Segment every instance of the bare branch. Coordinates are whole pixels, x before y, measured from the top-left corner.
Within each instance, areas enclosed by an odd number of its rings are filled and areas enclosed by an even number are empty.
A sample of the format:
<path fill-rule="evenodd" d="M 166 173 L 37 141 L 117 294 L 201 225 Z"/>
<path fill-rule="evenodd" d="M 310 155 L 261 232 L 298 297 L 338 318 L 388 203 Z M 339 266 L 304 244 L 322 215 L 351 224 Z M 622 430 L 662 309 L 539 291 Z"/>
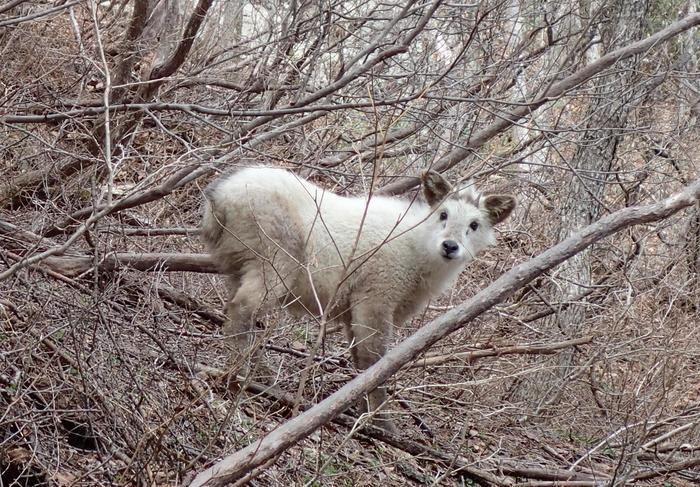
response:
<path fill-rule="evenodd" d="M 8 11 L 17 6 L 29 0 L 10 0 L 5 4 L 1 6 L 0 7 L 0 14 L 1 14 Z"/>
<path fill-rule="evenodd" d="M 195 227 L 187 228 L 183 227 L 163 228 L 142 228 L 136 227 L 132 228 L 124 227 L 125 228 L 101 230 L 106 233 L 111 233 L 130 236 L 145 236 L 149 237 L 156 236 L 181 235 L 194 235 L 199 234 L 200 229 Z"/>
<path fill-rule="evenodd" d="M 112 95 L 110 111 L 114 110 L 113 105 L 122 101 L 128 91 L 128 81 L 134 66 L 141 57 L 141 53 L 137 42 L 143 33 L 148 17 L 148 0 L 135 0 L 131 20 L 120 50 L 120 58 L 116 65 L 113 83 L 115 85 L 112 91 Z"/>
<path fill-rule="evenodd" d="M 105 255 L 97 264 L 98 269 L 102 271 L 112 271 L 129 268 L 141 271 L 158 271 L 185 272 L 218 273 L 217 267 L 207 254 L 176 254 L 154 253 L 130 253 L 118 252 Z M 43 263 L 54 271 L 69 277 L 73 277 L 82 274 L 95 268 L 95 258 L 90 256 L 76 257 L 55 256 L 46 258 Z"/>
<path fill-rule="evenodd" d="M 500 115 L 499 120 L 473 134 L 469 139 L 442 157 L 433 165 L 432 169 L 441 172 L 448 170 L 466 158 L 476 149 L 482 146 L 496 135 L 502 132 L 518 121 L 524 118 L 547 103 L 557 99 L 619 61 L 644 52 L 662 43 L 695 26 L 700 24 L 700 12 L 688 16 L 651 36 L 609 53 L 560 81 L 554 82 L 546 91 L 533 100 L 522 100 L 517 102 L 518 106 L 511 111 Z M 418 184 L 419 180 L 415 177 L 398 180 L 381 188 L 380 194 L 394 195 L 403 193 L 413 188 Z"/>
<path fill-rule="evenodd" d="M 223 117 L 246 117 L 271 116 L 275 117 L 319 111 L 336 111 L 348 109 L 365 108 L 375 106 L 387 106 L 409 102 L 418 98 L 421 94 L 416 94 L 411 96 L 395 99 L 343 104 L 330 104 L 283 108 L 268 110 L 224 110 L 200 105 L 177 103 L 163 103 L 159 102 L 145 103 L 127 103 L 110 105 L 109 112 L 139 112 L 147 110 L 154 111 L 179 111 L 187 113 L 197 113 L 205 115 Z M 55 122 L 80 117 L 84 117 L 102 114 L 106 110 L 104 106 L 95 106 L 61 112 L 29 115 L 8 115 L 0 117 L 0 123 L 44 123 Z"/>
<path fill-rule="evenodd" d="M 477 359 L 492 356 L 499 356 L 511 354 L 553 354 L 562 349 L 589 343 L 593 340 L 593 336 L 590 336 L 554 343 L 517 345 L 500 347 L 495 345 L 489 349 L 479 350 L 441 355 L 429 355 L 410 364 L 410 368 L 416 368 L 440 365 L 454 361 L 459 361 L 465 363 L 469 363 Z"/>
<path fill-rule="evenodd" d="M 222 485 L 241 477 L 247 472 L 267 462 L 348 408 L 355 400 L 378 387 L 409 362 L 436 342 L 462 327 L 478 316 L 505 299 L 544 272 L 558 265 L 594 243 L 629 226 L 662 220 L 679 211 L 696 203 L 700 198 L 700 178 L 683 190 L 656 204 L 625 208 L 604 217 L 543 252 L 536 257 L 510 270 L 485 289 L 458 307 L 419 329 L 416 333 L 389 351 L 383 358 L 332 395 L 304 413 L 285 423 L 263 438 L 225 458 L 199 474 L 192 483 L 191 487 Z"/>
<path fill-rule="evenodd" d="M 151 188 L 129 195 L 108 208 L 104 204 L 96 208 L 86 207 L 76 212 L 58 225 L 52 225 L 41 233 L 47 236 L 54 236 L 66 231 L 82 219 L 96 211 L 106 210 L 105 215 L 141 205 L 160 199 L 169 194 L 173 191 L 186 185 L 200 177 L 213 173 L 217 167 L 239 156 L 239 151 L 233 151 L 213 161 L 210 165 L 203 166 L 197 165 L 188 165 L 176 172 L 155 188 Z M 248 142 L 247 147 L 252 148 L 281 135 L 292 128 L 305 125 L 325 115 L 325 112 L 313 113 L 272 130 L 265 132 Z"/>
<path fill-rule="evenodd" d="M 644 471 L 637 471 L 630 476 L 630 481 L 632 482 L 650 479 L 666 475 L 670 473 L 693 468 L 700 465 L 700 457 L 693 457 L 686 460 L 680 461 L 660 468 L 656 468 Z"/>
<path fill-rule="evenodd" d="M 175 50 L 169 59 L 162 64 L 153 68 L 149 77 L 150 81 L 162 80 L 170 76 L 176 72 L 184 62 L 194 42 L 194 40 L 205 18 L 207 13 L 214 0 L 199 0 L 197 5 L 189 20 L 184 32 L 183 37 Z M 152 82 L 142 85 L 139 98 L 144 99 L 148 99 L 156 90 L 160 84 L 156 82 Z"/>
<path fill-rule="evenodd" d="M 26 22 L 47 17 L 56 13 L 67 9 L 81 3 L 81 0 L 73 0 L 73 1 L 65 3 L 61 5 L 27 15 L 26 16 L 16 17 L 0 21 L 0 27 L 5 27 L 15 25 Z M 9 5 L 9 8 L 11 8 L 23 2 L 21 2 Z M 3 6 L 2 9 L 8 6 Z"/>

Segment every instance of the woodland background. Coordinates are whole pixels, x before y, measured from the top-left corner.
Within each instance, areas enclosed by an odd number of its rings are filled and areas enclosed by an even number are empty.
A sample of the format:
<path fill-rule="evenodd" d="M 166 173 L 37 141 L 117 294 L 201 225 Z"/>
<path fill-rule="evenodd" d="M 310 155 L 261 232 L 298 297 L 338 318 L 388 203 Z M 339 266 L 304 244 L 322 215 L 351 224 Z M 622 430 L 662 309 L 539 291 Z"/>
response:
<path fill-rule="evenodd" d="M 516 193 L 519 209 L 499 231 L 499 244 L 471 265 L 454 290 L 397 333 L 396 342 L 481 290 L 503 273 L 619 208 L 657 202 L 698 178 L 700 130 L 700 17 L 695 0 L 575 1 L 494 0 L 470 3 L 440 1 L 168 0 L 4 0 L 0 10 L 0 485 L 179 485 L 330 394 L 355 375 L 342 333 L 318 340 L 319 324 L 274 313 L 261 324 L 270 337 L 264 354 L 281 372 L 274 392 L 250 383 L 245 390 L 230 390 L 220 378 L 226 360 L 220 331 L 225 290 L 196 236 L 204 187 L 219 174 L 256 163 L 287 167 L 340 194 L 414 194 L 419 172 L 431 166 L 454 180 L 472 177 L 485 189 Z M 401 438 L 364 428 L 347 414 L 296 443 L 244 479 L 255 485 L 696 485 L 700 480 L 700 213 L 696 205 L 657 222 L 630 227 L 594 245 L 535 280 L 443 341 L 391 379 Z"/>

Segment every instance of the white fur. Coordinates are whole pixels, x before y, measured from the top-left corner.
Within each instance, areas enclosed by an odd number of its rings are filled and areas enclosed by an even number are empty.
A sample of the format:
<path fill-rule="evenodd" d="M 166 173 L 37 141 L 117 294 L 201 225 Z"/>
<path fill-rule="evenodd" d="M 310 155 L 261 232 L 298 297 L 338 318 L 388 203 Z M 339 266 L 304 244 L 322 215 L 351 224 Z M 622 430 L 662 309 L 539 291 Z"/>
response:
<path fill-rule="evenodd" d="M 483 211 L 461 200 L 447 200 L 434 210 L 423 202 L 377 196 L 371 198 L 339 196 L 281 169 L 263 167 L 244 169 L 221 181 L 214 187 L 211 198 L 222 211 L 228 211 L 224 223 L 231 234 L 209 250 L 220 260 L 241 252 L 253 255 L 240 243 L 246 243 L 258 252 L 261 235 L 268 252 L 290 254 L 301 264 L 308 266 L 308 272 L 296 272 L 293 279 L 284 279 L 288 291 L 300 298 L 307 311 L 320 317 L 343 276 L 359 233 L 359 241 L 354 254 L 352 273 L 337 294 L 335 308 L 338 314 L 352 308 L 351 294 L 369 294 L 362 299 L 381 299 L 386 306 L 395 305 L 398 321 L 402 321 L 425 306 L 428 301 L 452 286 L 465 266 L 484 248 L 495 243 L 494 234 Z M 297 249 L 285 248 L 285 235 L 300 228 L 308 242 L 302 254 Z M 448 260 L 441 253 L 441 242 L 448 239 L 454 240 L 460 244 L 459 258 Z M 296 213 L 270 222 L 267 215 L 289 212 Z M 272 203 L 271 195 L 285 201 L 289 207 L 282 208 Z M 472 221 L 479 221 L 480 227 L 475 233 L 467 228 Z M 448 210 L 448 219 L 446 223 L 439 220 L 439 211 Z M 320 304 L 309 292 L 312 288 L 321 298 Z M 275 228 L 276 223 L 285 224 L 286 229 Z M 292 221 L 300 226 L 291 228 Z"/>
<path fill-rule="evenodd" d="M 446 198 L 432 208 L 423 202 L 389 197 L 343 197 L 321 188 L 285 170 L 259 167 L 241 170 L 214 183 L 207 191 L 208 204 L 203 223 L 203 237 L 221 270 L 230 276 L 231 300 L 228 306 L 230 324 L 226 334 L 245 334 L 263 302 L 270 302 L 269 297 L 277 298 L 291 310 L 338 320 L 345 324 L 349 338 L 355 342 L 353 357 L 358 368 L 366 368 L 383 354 L 392 324 L 401 323 L 425 307 L 428 301 L 452 286 L 465 266 L 484 248 L 496 242 L 487 209 L 475 207 L 470 201 L 478 201 L 478 196 L 470 187 L 467 198 L 461 195 Z M 446 240 L 459 246 L 447 258 L 443 246 Z M 378 392 L 371 403 L 376 408 L 385 396 Z M 473 221 L 478 223 L 477 231 L 469 228 Z M 249 345 L 238 343 L 239 349 Z"/>

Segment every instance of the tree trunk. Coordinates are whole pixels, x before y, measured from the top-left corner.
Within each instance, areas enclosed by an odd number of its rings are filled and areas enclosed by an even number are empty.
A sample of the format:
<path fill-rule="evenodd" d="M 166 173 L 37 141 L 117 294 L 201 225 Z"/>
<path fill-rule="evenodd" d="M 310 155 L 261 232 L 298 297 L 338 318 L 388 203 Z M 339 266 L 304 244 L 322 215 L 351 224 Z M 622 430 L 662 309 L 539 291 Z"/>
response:
<path fill-rule="evenodd" d="M 598 219 L 605 210 L 605 190 L 617 156 L 618 147 L 623 138 L 633 100 L 639 95 L 640 86 L 635 79 L 634 58 L 616 64 L 611 73 L 597 79 L 591 92 L 591 101 L 584 116 L 585 128 L 570 164 L 571 173 L 561 211 L 560 240 Z M 602 50 L 607 52 L 636 40 L 642 36 L 644 13 L 648 6 L 647 0 L 631 2 L 620 2 L 611 7 L 616 11 L 606 13 L 612 18 L 609 24 L 600 26 L 598 33 L 594 33 L 592 37 L 600 36 L 601 43 L 593 46 L 588 52 L 589 62 L 599 60 Z M 592 264 L 592 253 L 595 249 L 589 248 L 565 263 L 555 277 L 559 286 L 561 297 L 560 302 L 566 302 L 588 290 L 594 283 Z M 585 299 L 572 304 L 555 315 L 555 324 L 563 335 L 570 337 L 582 333 L 590 313 L 589 303 Z M 560 366 L 558 375 L 561 379 L 567 375 L 572 364 L 574 351 L 569 351 L 560 355 Z M 621 86 L 628 87 L 624 91 L 614 89 Z M 614 90 L 615 96 L 609 96 Z"/>

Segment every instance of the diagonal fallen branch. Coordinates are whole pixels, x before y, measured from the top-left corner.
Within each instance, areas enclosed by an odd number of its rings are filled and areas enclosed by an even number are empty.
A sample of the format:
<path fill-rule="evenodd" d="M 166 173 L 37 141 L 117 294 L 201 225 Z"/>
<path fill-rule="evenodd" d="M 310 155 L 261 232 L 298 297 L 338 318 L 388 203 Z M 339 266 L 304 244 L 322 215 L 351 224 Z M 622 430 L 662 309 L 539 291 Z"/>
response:
<path fill-rule="evenodd" d="M 333 423 L 347 428 L 359 439 L 366 439 L 371 438 L 406 452 L 416 457 L 420 457 L 438 463 L 449 464 L 454 471 L 458 471 L 480 485 L 508 485 L 512 483 L 504 478 L 473 466 L 469 461 L 458 455 L 435 448 L 397 434 L 388 432 L 369 423 L 360 425 L 358 418 L 345 414 L 341 414 L 332 419 Z M 250 392 L 273 400 L 289 409 L 298 407 L 303 411 L 312 407 L 305 403 L 299 404 L 295 397 L 282 391 L 278 388 L 251 381 L 245 381 L 245 389 Z M 226 371 L 198 363 L 195 368 L 199 373 L 214 378 L 226 378 Z M 582 474 L 566 471 L 566 478 L 576 478 Z"/>
<path fill-rule="evenodd" d="M 123 268 L 129 268 L 141 271 L 176 271 L 210 273 L 218 273 L 217 269 L 214 263 L 207 254 L 136 253 L 119 252 L 107 254 L 97 262 L 97 267 L 103 271 L 113 271 Z M 88 256 L 53 256 L 45 259 L 43 264 L 55 271 L 69 277 L 77 276 L 94 268 L 96 263 L 94 257 Z"/>
<path fill-rule="evenodd" d="M 495 345 L 491 348 L 480 350 L 428 356 L 409 365 L 409 368 L 415 368 L 440 365 L 457 360 L 464 363 L 468 363 L 480 358 L 513 354 L 553 354 L 562 349 L 589 343 L 593 340 L 592 335 L 554 343 L 501 346 Z"/>
<path fill-rule="evenodd" d="M 681 191 L 656 204 L 625 208 L 604 217 L 530 260 L 515 267 L 469 300 L 426 325 L 387 353 L 383 358 L 336 392 L 315 406 L 277 428 L 264 437 L 228 456 L 196 476 L 190 486 L 219 486 L 238 479 L 262 465 L 272 461 L 276 456 L 340 414 L 362 396 L 380 385 L 413 359 L 439 340 L 452 333 L 506 298 L 544 272 L 560 264 L 594 243 L 629 226 L 662 220 L 685 208 L 695 204 L 700 198 L 700 178 Z"/>
<path fill-rule="evenodd" d="M 358 439 L 371 438 L 404 451 L 414 456 L 436 462 L 449 464 L 451 468 L 481 485 L 511 485 L 511 481 L 476 467 L 466 459 L 454 453 L 429 446 L 401 435 L 394 434 L 365 423 L 360 430 L 355 433 Z M 511 354 L 553 354 L 562 349 L 592 342 L 593 336 L 588 336 L 560 342 L 545 344 L 528 344 L 431 357 L 428 357 L 429 365 L 435 365 L 459 358 L 466 361 L 475 361 L 481 358 Z M 574 471 L 545 469 L 530 469 L 504 463 L 499 463 L 499 472 L 511 477 L 553 480 L 590 480 L 590 475 Z M 293 396 L 282 391 L 278 388 L 254 382 L 245 381 L 245 388 L 250 392 L 270 398 L 291 409 L 297 406 L 297 402 Z M 341 414 L 332 419 L 332 423 L 343 426 L 354 432 L 358 426 L 358 419 L 347 414 Z M 196 370 L 200 373 L 213 378 L 226 378 L 226 371 L 197 363 Z M 409 367 L 421 367 L 426 365 L 425 358 L 409 365 Z M 303 403 L 298 407 L 303 411 L 308 410 L 311 406 Z"/>
<path fill-rule="evenodd" d="M 692 457 L 685 460 L 681 461 L 659 468 L 651 468 L 637 471 L 631 474 L 630 479 L 631 482 L 635 482 L 643 480 L 646 480 L 666 475 L 670 473 L 693 468 L 700 465 L 700 457 Z"/>

